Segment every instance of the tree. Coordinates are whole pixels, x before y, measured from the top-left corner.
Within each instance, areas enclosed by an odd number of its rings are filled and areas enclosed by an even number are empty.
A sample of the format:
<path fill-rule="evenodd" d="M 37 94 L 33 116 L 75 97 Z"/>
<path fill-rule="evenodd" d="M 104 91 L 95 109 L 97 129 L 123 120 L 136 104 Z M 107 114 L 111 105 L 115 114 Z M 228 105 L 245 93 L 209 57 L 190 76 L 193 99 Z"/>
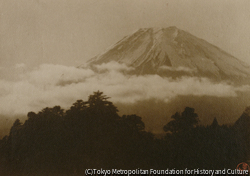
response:
<path fill-rule="evenodd" d="M 63 117 L 64 115 L 64 111 L 60 106 L 56 106 L 52 108 L 45 107 L 47 108 L 45 108 L 40 112 L 37 114 L 44 117 Z"/>
<path fill-rule="evenodd" d="M 111 102 L 107 100 L 111 97 L 108 97 L 98 90 L 97 92 L 94 92 L 94 94 L 89 96 L 88 103 L 89 108 L 93 113 L 93 111 L 100 115 L 112 115 L 117 114 L 118 110 L 117 107 L 114 106 L 112 102 Z"/>
<path fill-rule="evenodd" d="M 77 100 L 70 109 L 71 110 L 84 111 L 85 110 L 87 106 L 87 102 L 85 102 L 82 100 Z"/>
<path fill-rule="evenodd" d="M 216 128 L 220 127 L 219 126 L 218 122 L 216 118 L 215 117 L 211 125 L 210 126 L 210 127 L 215 129 Z"/>
<path fill-rule="evenodd" d="M 122 118 L 123 121 L 131 130 L 139 132 L 143 131 L 145 129 L 145 125 L 143 121 L 140 119 L 142 118 L 136 115 L 123 115 Z"/>
<path fill-rule="evenodd" d="M 30 113 L 29 111 L 27 115 L 28 119 L 34 119 L 36 117 L 36 113 L 35 113 L 31 111 Z"/>
<path fill-rule="evenodd" d="M 163 127 L 165 128 L 163 128 L 165 132 L 177 133 L 181 132 L 188 131 L 193 128 L 199 123 L 198 116 L 195 112 L 194 114 L 194 108 L 186 107 L 182 114 L 181 114 L 177 112 L 173 115 L 171 117 L 173 120 L 168 123 L 168 124 Z"/>
<path fill-rule="evenodd" d="M 14 122 L 12 127 L 11 128 L 10 132 L 10 136 L 15 136 L 18 132 L 22 126 L 22 124 L 19 119 L 16 119 L 15 122 Z"/>
<path fill-rule="evenodd" d="M 19 119 L 15 119 L 17 120 L 13 123 L 13 128 L 16 128 L 22 125 L 22 124 Z"/>
<path fill-rule="evenodd" d="M 86 111 L 88 102 L 82 101 L 84 100 L 77 100 L 70 108 L 70 109 L 66 111 L 67 118 L 68 117 L 73 118 L 71 117 L 78 118 L 83 116 L 83 115 Z"/>

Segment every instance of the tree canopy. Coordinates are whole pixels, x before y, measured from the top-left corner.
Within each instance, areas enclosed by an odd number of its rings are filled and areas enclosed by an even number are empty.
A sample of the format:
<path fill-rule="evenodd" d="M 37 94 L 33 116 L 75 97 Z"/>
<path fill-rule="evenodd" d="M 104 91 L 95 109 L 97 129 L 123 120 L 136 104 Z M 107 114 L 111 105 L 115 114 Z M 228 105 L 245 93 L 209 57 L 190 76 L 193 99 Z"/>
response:
<path fill-rule="evenodd" d="M 245 124 L 249 124 L 250 118 L 249 114 L 245 112 L 233 127 L 225 126 L 220 126 L 215 118 L 212 124 L 208 126 L 198 125 L 199 121 L 198 116 L 193 108 L 186 107 L 182 113 L 177 112 L 171 116 L 171 121 L 164 126 L 165 136 L 162 138 L 156 138 L 153 133 L 147 132 L 142 118 L 135 114 L 119 116 L 117 107 L 116 107 L 103 92 L 97 91 L 88 97 L 87 101 L 78 99 L 69 109 L 65 110 L 59 106 L 47 107 L 37 113 L 28 111 L 27 120 L 23 123 L 18 119 L 14 122 L 9 135 L 0 140 L 0 175 L 14 176 L 19 175 L 84 175 L 87 168 L 106 169 L 112 169 L 116 168 L 127 169 L 135 169 L 139 168 L 148 169 L 159 169 L 174 168 L 178 169 L 193 168 L 205 168 L 214 169 L 235 168 L 238 163 L 246 160 L 247 152 L 249 152 L 249 141 L 244 139 L 249 135 L 249 129 Z"/>
<path fill-rule="evenodd" d="M 194 108 L 186 107 L 184 111 L 181 114 L 177 112 L 172 116 L 171 117 L 173 120 L 168 123 L 168 124 L 164 126 L 164 131 L 167 132 L 176 133 L 180 132 L 187 131 L 194 128 L 198 124 L 199 120 L 198 119 L 198 115 L 194 112 Z"/>

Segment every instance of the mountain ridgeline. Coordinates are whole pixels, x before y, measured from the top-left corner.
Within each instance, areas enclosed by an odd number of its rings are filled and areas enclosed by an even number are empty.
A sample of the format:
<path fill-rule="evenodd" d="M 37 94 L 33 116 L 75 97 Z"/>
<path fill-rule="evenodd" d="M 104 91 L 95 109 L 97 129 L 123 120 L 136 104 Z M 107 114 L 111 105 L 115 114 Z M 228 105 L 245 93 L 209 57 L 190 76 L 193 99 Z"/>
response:
<path fill-rule="evenodd" d="M 134 68 L 134 74 L 157 74 L 163 76 L 177 78 L 175 77 L 188 76 L 207 77 L 216 81 L 229 81 L 242 84 L 249 83 L 250 73 L 250 66 L 215 46 L 202 39 L 198 38 L 191 34 L 175 27 L 169 27 L 167 28 L 146 28 L 140 29 L 131 35 L 125 37 L 110 48 L 105 52 L 89 60 L 88 63 L 91 66 L 106 63 L 113 61 L 120 63 L 123 63 Z"/>
<path fill-rule="evenodd" d="M 199 124 L 199 117 L 194 108 L 186 107 L 181 113 L 177 112 L 171 116 L 171 121 L 163 126 L 165 132 L 162 138 L 156 138 L 152 133 L 145 131 L 145 125 L 139 116 L 134 114 L 120 116 L 117 114 L 118 110 L 108 98 L 99 91 L 89 96 L 88 101 L 78 100 L 67 110 L 62 109 L 59 105 L 52 108 L 44 108 L 39 113 L 31 112 L 28 113 L 28 119 L 22 124 L 18 118 L 11 128 L 9 135 L 0 140 L 0 174 L 4 176 L 49 175 L 61 175 L 85 175 L 85 169 L 93 168 L 98 169 L 183 169 L 195 169 L 199 168 L 206 169 L 235 169 L 238 164 L 242 162 L 246 162 L 249 158 L 249 150 L 250 146 L 249 139 L 249 126 L 250 120 L 249 107 L 233 126 L 219 125 L 215 117 L 212 124 L 205 126 Z"/>

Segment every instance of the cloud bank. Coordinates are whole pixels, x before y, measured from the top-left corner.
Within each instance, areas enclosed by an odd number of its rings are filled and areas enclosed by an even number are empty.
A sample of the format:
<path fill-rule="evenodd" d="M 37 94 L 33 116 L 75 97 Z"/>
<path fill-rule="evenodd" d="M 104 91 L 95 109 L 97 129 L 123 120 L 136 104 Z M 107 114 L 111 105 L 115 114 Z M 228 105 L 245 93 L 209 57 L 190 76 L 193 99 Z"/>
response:
<path fill-rule="evenodd" d="M 135 75 L 124 74 L 124 71 L 130 71 L 134 69 L 117 63 L 108 63 L 96 67 L 98 72 L 94 71 L 89 68 L 79 68 L 60 65 L 43 64 L 36 68 L 21 74 L 18 81 L 14 81 L 0 80 L 0 114 L 7 115 L 15 115 L 20 114 L 25 115 L 30 111 L 39 111 L 43 108 L 48 107 L 52 107 L 56 105 L 60 105 L 64 108 L 69 108 L 76 100 L 80 99 L 87 100 L 87 97 L 95 91 L 100 90 L 110 97 L 112 102 L 127 103 L 134 103 L 138 101 L 147 100 L 154 98 L 168 102 L 180 95 L 208 96 L 221 97 L 236 97 L 238 91 L 248 91 L 250 90 L 249 86 L 237 87 L 223 83 L 212 83 L 208 78 L 185 77 L 175 80 L 169 78 L 156 75 L 137 76 Z M 24 67 L 24 65 L 19 66 Z"/>

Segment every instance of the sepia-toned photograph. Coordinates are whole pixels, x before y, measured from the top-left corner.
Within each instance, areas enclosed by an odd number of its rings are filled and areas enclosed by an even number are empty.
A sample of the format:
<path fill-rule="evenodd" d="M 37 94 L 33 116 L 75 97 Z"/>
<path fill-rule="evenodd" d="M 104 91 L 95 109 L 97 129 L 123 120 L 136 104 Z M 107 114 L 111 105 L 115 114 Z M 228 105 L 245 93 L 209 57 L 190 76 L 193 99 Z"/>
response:
<path fill-rule="evenodd" d="M 104 175 L 249 175 L 250 166 L 250 0 L 94 0 L 0 0 L 0 176 L 67 176 Z"/>

